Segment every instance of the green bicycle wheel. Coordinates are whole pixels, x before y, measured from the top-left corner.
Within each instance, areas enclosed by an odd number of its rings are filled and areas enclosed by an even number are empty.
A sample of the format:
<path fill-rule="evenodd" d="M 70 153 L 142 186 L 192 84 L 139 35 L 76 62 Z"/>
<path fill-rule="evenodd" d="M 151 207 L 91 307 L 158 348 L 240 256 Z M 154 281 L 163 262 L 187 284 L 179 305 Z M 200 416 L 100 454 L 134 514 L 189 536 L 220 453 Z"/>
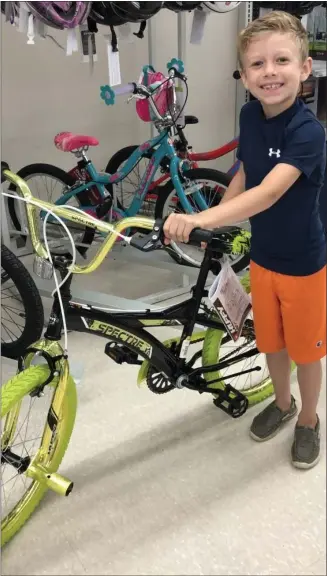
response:
<path fill-rule="evenodd" d="M 1 461 L 1 496 L 2 508 L 1 531 L 1 546 L 8 542 L 20 529 L 31 515 L 48 489 L 45 484 L 29 477 L 17 468 L 17 460 L 22 463 L 24 458 L 29 458 L 31 463 L 36 456 L 42 453 L 42 463 L 51 474 L 57 471 L 67 448 L 74 425 L 77 401 L 75 384 L 73 378 L 69 377 L 65 394 L 61 404 L 61 413 L 53 427 L 53 413 L 52 404 L 59 382 L 58 377 L 45 387 L 43 396 L 30 397 L 30 393 L 43 383 L 49 375 L 49 369 L 45 366 L 32 366 L 14 377 L 3 386 L 1 392 L 1 416 L 2 420 L 1 435 L 2 456 Z M 39 435 L 33 425 L 32 415 L 40 426 Z M 49 436 L 50 431 L 51 441 L 50 445 L 46 444 L 46 440 Z M 10 434 L 12 425 L 15 430 L 14 435 Z M 16 467 L 11 463 L 16 459 Z M 10 440 L 8 446 L 8 438 L 12 436 Z"/>
<path fill-rule="evenodd" d="M 250 405 L 258 403 L 269 397 L 273 392 L 273 385 L 266 364 L 264 355 L 258 352 L 257 354 L 245 360 L 236 361 L 233 365 L 220 371 L 217 370 L 203 375 L 208 382 L 212 382 L 209 386 L 213 388 L 213 395 L 215 389 L 222 389 L 229 384 L 247 397 Z M 229 359 L 232 360 L 244 352 L 249 352 L 256 347 L 256 343 L 254 334 L 253 323 L 249 320 L 237 342 L 233 342 L 224 332 L 212 329 L 207 330 L 203 347 L 202 356 L 202 362 L 203 366 L 210 366 Z M 212 381 L 222 379 L 215 383 Z"/>
<path fill-rule="evenodd" d="M 264 354 L 258 353 L 245 360 L 235 363 L 231 366 L 220 371 L 214 371 L 204 375 L 207 382 L 220 379 L 218 382 L 209 385 L 214 389 L 223 389 L 227 383 L 245 395 L 249 401 L 249 405 L 253 405 L 261 402 L 273 394 L 274 390 L 272 381 L 269 374 Z M 249 352 L 255 348 L 256 344 L 253 320 L 250 318 L 246 320 L 241 336 L 237 342 L 233 342 L 231 338 L 226 333 L 219 330 L 209 329 L 206 332 L 202 354 L 202 362 L 203 366 L 210 366 L 226 360 L 236 358 L 238 353 Z M 247 293 L 250 293 L 250 278 L 249 273 L 246 273 L 241 280 L 242 285 Z M 292 361 L 292 370 L 295 370 L 295 365 Z M 232 374 L 238 374 L 232 378 Z"/>
<path fill-rule="evenodd" d="M 204 375 L 207 382 L 218 380 L 220 381 L 209 385 L 214 389 L 222 389 L 228 384 L 242 393 L 247 397 L 250 405 L 258 403 L 269 397 L 273 392 L 273 385 L 266 364 L 264 355 L 259 353 L 245 360 L 236 362 L 230 367 L 220 371 L 216 370 Z M 249 352 L 256 347 L 254 328 L 252 320 L 247 320 L 244 327 L 241 335 L 238 341 L 234 342 L 226 333 L 219 330 L 209 329 L 206 332 L 202 353 L 202 362 L 203 366 L 210 366 L 229 359 L 237 358 L 238 354 Z M 244 289 L 249 295 L 251 290 L 250 285 L 250 276 L 248 272 L 240 279 Z M 238 376 L 230 377 L 234 374 L 238 374 Z M 245 372 L 248 370 L 253 370 L 253 372 Z"/>

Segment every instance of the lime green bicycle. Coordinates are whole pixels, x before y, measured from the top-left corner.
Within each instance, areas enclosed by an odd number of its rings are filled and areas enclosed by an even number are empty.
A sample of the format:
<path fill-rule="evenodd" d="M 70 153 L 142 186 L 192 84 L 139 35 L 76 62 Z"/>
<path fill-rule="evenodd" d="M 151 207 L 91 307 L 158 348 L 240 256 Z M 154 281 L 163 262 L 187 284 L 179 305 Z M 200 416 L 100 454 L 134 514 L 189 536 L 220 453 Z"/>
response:
<path fill-rule="evenodd" d="M 105 354 L 118 363 L 134 364 L 139 367 L 138 384 L 145 383 L 153 393 L 161 394 L 184 388 L 198 392 L 210 394 L 216 406 L 234 418 L 240 417 L 250 405 L 261 401 L 270 395 L 273 389 L 263 358 L 256 348 L 252 319 L 246 319 L 240 338 L 234 343 L 217 313 L 209 309 L 204 298 L 207 294 L 205 288 L 209 271 L 219 273 L 221 256 L 225 253 L 243 253 L 249 249 L 249 233 L 238 228 L 228 227 L 214 232 L 195 229 L 189 241 L 196 246 L 207 243 L 197 281 L 187 301 L 161 309 L 135 311 L 99 308 L 74 302 L 71 292 L 72 274 L 87 274 L 99 267 L 117 239 L 127 229 L 142 229 L 146 232 L 125 239 L 130 245 L 145 252 L 162 248 L 163 222 L 141 217 L 134 217 L 121 220 L 114 226 L 68 207 L 56 206 L 33 197 L 26 183 L 9 170 L 4 170 L 3 176 L 16 186 L 25 202 L 30 235 L 39 268 L 48 273 L 59 271 L 61 280 L 54 294 L 52 310 L 44 336 L 28 348 L 18 364 L 18 373 L 1 388 L 2 439 L 2 512 L 1 531 L 2 545 L 10 540 L 30 516 L 48 489 L 67 496 L 72 490 L 74 483 L 57 472 L 73 432 L 77 403 L 75 384 L 70 372 L 67 348 L 67 330 L 81 331 L 106 338 Z M 70 254 L 49 255 L 40 239 L 36 205 L 42 210 L 70 222 L 105 233 L 105 238 L 98 251 L 89 263 L 77 265 Z M 155 326 L 179 326 L 183 329 L 178 337 L 162 342 L 147 332 L 147 328 Z M 241 282 L 249 292 L 249 281 L 246 275 Z M 192 346 L 200 343 L 201 349 L 191 354 Z M 63 331 L 65 336 L 64 348 L 60 343 Z M 202 331 L 194 331 L 195 325 L 204 327 Z"/>

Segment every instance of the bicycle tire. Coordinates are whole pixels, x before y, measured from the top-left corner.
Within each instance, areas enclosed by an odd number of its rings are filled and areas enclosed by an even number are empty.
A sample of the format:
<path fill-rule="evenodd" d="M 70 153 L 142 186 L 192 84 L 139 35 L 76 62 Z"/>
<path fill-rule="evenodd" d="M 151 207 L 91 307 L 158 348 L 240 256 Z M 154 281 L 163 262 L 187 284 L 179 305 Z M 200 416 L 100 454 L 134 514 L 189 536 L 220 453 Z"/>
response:
<path fill-rule="evenodd" d="M 105 171 L 110 174 L 114 174 L 121 170 L 122 167 L 132 154 L 138 147 L 138 145 L 131 145 L 121 149 L 114 154 L 110 159 L 106 167 Z M 117 205 L 119 209 L 125 212 L 128 210 L 129 206 L 125 205 L 124 198 L 123 199 L 124 191 L 120 198 L 117 197 Z M 111 197 L 114 197 L 114 192 L 113 185 L 109 183 L 106 187 L 107 191 L 110 193 Z M 132 197 L 135 195 L 137 188 L 138 188 L 136 183 L 134 191 L 125 192 L 128 196 Z M 127 184 L 131 186 L 131 181 L 127 182 L 128 177 L 120 182 L 120 185 L 124 186 L 124 182 L 126 179 Z M 151 154 L 144 153 L 142 158 L 151 158 Z M 143 208 L 147 202 L 147 198 L 145 198 L 143 202 Z M 147 215 L 153 216 L 153 214 L 147 213 Z M 130 172 L 134 171 L 135 168 Z"/>
<path fill-rule="evenodd" d="M 210 328 L 206 332 L 202 352 L 202 363 L 203 367 L 216 364 L 219 360 L 222 341 L 224 334 L 222 331 Z M 251 389 L 242 391 L 247 398 L 250 406 L 261 402 L 273 394 L 274 389 L 271 378 L 269 377 Z M 204 378 L 208 381 L 220 378 L 221 376 L 220 372 L 216 370 L 210 373 L 204 374 Z M 250 293 L 250 287 L 249 272 L 242 279 L 241 281 L 247 293 Z M 226 385 L 223 381 L 221 381 L 214 387 L 223 389 Z"/>
<path fill-rule="evenodd" d="M 51 177 L 59 181 L 65 186 L 71 187 L 76 183 L 75 179 L 69 174 L 56 166 L 44 163 L 36 163 L 34 164 L 27 165 L 17 172 L 17 175 L 28 183 L 28 179 L 37 175 L 42 175 Z M 18 203 L 12 198 L 8 198 L 8 209 L 10 217 L 14 226 L 17 231 L 21 231 L 22 228 L 16 208 Z M 94 230 L 86 227 L 81 243 L 91 245 L 94 238 Z M 80 246 L 78 250 L 83 257 L 86 254 L 88 247 Z M 19 194 L 14 184 L 10 184 L 9 190 Z M 22 234 L 21 238 L 24 246 L 26 243 L 26 236 Z M 82 207 L 84 202 L 79 202 Z"/>
<path fill-rule="evenodd" d="M 225 188 L 227 188 L 232 178 L 226 174 L 214 169 L 206 168 L 195 168 L 185 172 L 184 176 L 190 180 L 205 179 L 215 182 Z M 174 189 L 173 183 L 170 179 L 164 186 L 160 187 L 160 189 L 155 207 L 155 218 L 162 219 L 165 214 L 165 205 Z M 250 254 L 245 254 L 234 263 L 232 263 L 232 267 L 235 273 L 239 273 L 249 267 L 250 261 Z M 172 246 L 169 246 L 167 251 L 172 258 L 177 262 L 182 265 L 194 267 L 187 259 L 184 260 L 181 255 L 176 253 Z"/>
<path fill-rule="evenodd" d="M 213 365 L 219 362 L 219 356 L 223 332 L 209 328 L 206 332 L 205 340 L 203 345 L 202 362 L 204 367 Z M 261 402 L 273 394 L 274 390 L 271 378 L 269 377 L 262 381 L 254 387 L 247 390 L 242 391 L 249 401 L 249 405 L 253 405 Z M 203 375 L 207 381 L 217 379 L 221 377 L 221 373 L 218 371 L 207 373 Z M 224 381 L 220 381 L 215 388 L 213 386 L 213 395 L 214 393 L 214 389 L 223 389 L 226 385 Z"/>
<path fill-rule="evenodd" d="M 112 175 L 119 171 L 119 168 L 128 160 L 131 155 L 138 147 L 138 145 L 131 145 L 123 148 L 117 151 L 109 160 L 105 169 L 105 172 Z M 109 193 L 113 194 L 113 185 L 109 183 L 105 186 Z"/>
<path fill-rule="evenodd" d="M 219 362 L 222 340 L 224 333 L 219 330 L 209 328 L 206 332 L 202 352 L 202 363 L 203 367 L 207 366 L 211 366 Z M 260 403 L 269 397 L 274 393 L 274 388 L 270 375 L 265 379 L 264 379 L 258 384 L 247 390 L 242 390 L 242 392 L 247 398 L 250 406 Z M 247 293 L 251 293 L 249 272 L 240 280 Z M 212 372 L 204 374 L 205 381 L 211 381 L 220 378 L 221 374 L 216 370 Z M 213 395 L 214 393 L 214 388 L 224 388 L 226 385 L 223 380 L 213 386 Z M 293 361 L 291 365 L 292 372 L 297 367 Z"/>
<path fill-rule="evenodd" d="M 5 417 L 14 407 L 18 403 L 33 390 L 42 384 L 47 378 L 49 374 L 48 366 L 33 366 L 16 375 L 3 386 L 1 390 L 1 418 Z M 58 422 L 57 429 L 57 440 L 54 444 L 54 449 L 48 467 L 50 473 L 56 472 L 59 467 L 68 446 L 75 422 L 76 409 L 77 403 L 76 388 L 73 379 L 69 376 L 66 393 L 63 400 L 61 417 Z M 20 508 L 16 513 L 8 514 L 1 522 L 1 546 L 8 542 L 22 527 L 29 518 L 47 491 L 47 487 L 34 480 L 29 488 L 14 509 Z M 54 387 L 58 386 L 58 376 L 48 385 Z"/>
<path fill-rule="evenodd" d="M 38 290 L 32 277 L 21 261 L 16 257 L 14 253 L 3 244 L 1 246 L 1 266 L 8 277 L 12 280 L 22 299 L 25 315 L 25 327 L 20 337 L 13 342 L 1 342 L 1 356 L 12 359 L 16 359 L 22 355 L 26 348 L 41 337 L 44 324 L 44 311 L 42 301 Z"/>

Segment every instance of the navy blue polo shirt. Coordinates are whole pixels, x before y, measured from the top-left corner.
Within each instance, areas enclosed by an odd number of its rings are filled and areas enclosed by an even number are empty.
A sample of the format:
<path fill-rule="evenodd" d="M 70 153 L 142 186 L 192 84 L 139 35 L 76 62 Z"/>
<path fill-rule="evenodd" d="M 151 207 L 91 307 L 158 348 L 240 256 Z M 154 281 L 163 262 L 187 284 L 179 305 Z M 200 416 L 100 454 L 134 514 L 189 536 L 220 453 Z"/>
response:
<path fill-rule="evenodd" d="M 270 171 L 279 163 L 285 163 L 297 167 L 301 172 L 300 177 L 272 207 L 250 218 L 252 236 L 251 243 L 251 257 L 254 262 L 271 271 L 294 276 L 306 276 L 319 271 L 326 263 L 326 241 L 319 213 L 319 194 L 323 183 L 326 161 L 325 131 L 315 116 L 301 100 L 297 99 L 291 107 L 273 118 L 266 118 L 260 102 L 255 100 L 245 104 L 242 108 L 240 116 L 240 138 L 237 158 L 243 162 L 246 179 L 246 190 L 258 186 Z"/>

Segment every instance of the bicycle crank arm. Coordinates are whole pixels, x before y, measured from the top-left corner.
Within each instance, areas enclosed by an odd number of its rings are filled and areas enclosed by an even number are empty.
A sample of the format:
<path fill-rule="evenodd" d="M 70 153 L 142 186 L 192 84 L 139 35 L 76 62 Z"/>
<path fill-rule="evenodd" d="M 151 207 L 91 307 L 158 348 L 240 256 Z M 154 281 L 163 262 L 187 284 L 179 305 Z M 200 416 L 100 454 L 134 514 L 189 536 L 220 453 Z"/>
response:
<path fill-rule="evenodd" d="M 69 480 L 57 473 L 50 473 L 42 464 L 38 463 L 32 463 L 25 472 L 26 476 L 45 485 L 50 489 L 62 496 L 68 496 L 72 492 L 74 484 Z"/>

